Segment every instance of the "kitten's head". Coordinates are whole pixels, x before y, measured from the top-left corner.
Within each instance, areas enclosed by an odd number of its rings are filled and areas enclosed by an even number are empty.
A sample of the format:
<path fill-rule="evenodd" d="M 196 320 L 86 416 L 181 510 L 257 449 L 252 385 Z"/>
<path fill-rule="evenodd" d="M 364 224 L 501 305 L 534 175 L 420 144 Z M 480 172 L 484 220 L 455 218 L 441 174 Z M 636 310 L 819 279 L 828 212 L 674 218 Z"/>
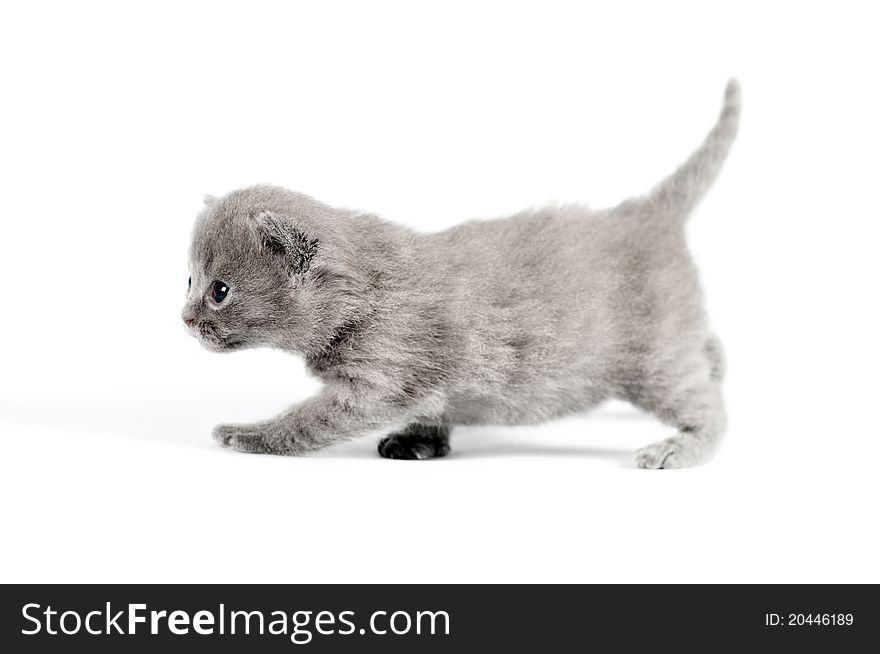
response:
<path fill-rule="evenodd" d="M 332 210 L 306 196 L 275 187 L 259 186 L 236 191 L 220 199 L 208 197 L 195 225 L 190 255 L 190 281 L 182 317 L 187 328 L 208 350 L 228 351 L 257 346 L 285 346 L 306 350 L 320 340 L 322 325 L 332 321 L 333 280 L 348 277 L 339 271 L 339 262 L 347 259 L 339 250 L 332 219 Z"/>

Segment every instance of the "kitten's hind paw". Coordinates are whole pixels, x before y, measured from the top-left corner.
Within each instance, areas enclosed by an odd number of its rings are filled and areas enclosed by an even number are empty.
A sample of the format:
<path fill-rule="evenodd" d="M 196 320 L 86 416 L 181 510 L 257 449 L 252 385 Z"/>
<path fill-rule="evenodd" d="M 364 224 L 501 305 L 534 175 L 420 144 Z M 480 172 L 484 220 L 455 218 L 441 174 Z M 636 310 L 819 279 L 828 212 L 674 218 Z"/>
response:
<path fill-rule="evenodd" d="M 447 439 L 424 435 L 422 437 L 409 433 L 390 434 L 380 441 L 378 447 L 379 454 L 384 458 L 407 460 L 421 460 L 446 456 L 451 450 Z"/>
<path fill-rule="evenodd" d="M 660 469 L 681 468 L 695 465 L 699 462 L 677 436 L 647 446 L 636 451 L 635 460 L 638 467 L 645 469 Z"/>

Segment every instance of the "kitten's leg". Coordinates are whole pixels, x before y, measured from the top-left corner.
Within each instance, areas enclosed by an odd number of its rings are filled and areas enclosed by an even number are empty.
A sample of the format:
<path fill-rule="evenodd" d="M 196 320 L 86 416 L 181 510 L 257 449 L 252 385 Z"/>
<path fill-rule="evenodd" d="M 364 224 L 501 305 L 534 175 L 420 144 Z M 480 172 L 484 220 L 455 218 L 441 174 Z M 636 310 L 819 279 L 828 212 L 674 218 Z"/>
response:
<path fill-rule="evenodd" d="M 350 388 L 334 388 L 327 387 L 320 394 L 297 405 L 273 419 L 251 424 L 229 424 L 216 426 L 212 435 L 220 445 L 244 452 L 286 455 L 299 455 L 320 449 L 334 443 L 361 436 L 382 428 L 390 429 L 407 421 L 403 408 Z"/>
<path fill-rule="evenodd" d="M 707 358 L 704 352 L 700 352 L 701 357 L 694 357 L 696 363 L 690 368 L 685 368 L 682 374 L 655 381 L 646 388 L 640 404 L 652 412 L 663 422 L 676 426 L 679 432 L 676 436 L 650 445 L 637 451 L 635 457 L 638 467 L 651 469 L 688 467 L 704 462 L 711 456 L 723 434 L 726 424 L 726 417 L 721 394 L 721 385 L 715 378 L 721 369 Z"/>
<path fill-rule="evenodd" d="M 449 439 L 449 428 L 444 426 L 433 426 L 418 424 L 412 424 L 402 431 L 388 435 L 381 440 L 378 445 L 379 454 L 384 458 L 397 459 L 425 459 L 445 456 L 450 452 Z"/>

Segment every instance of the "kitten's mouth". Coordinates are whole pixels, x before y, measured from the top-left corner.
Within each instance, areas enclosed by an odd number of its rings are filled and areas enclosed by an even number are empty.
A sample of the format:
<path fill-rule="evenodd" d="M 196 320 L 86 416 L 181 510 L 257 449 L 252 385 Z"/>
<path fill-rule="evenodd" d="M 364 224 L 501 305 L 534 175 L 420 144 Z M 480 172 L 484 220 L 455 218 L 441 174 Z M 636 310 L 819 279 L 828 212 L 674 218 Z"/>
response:
<path fill-rule="evenodd" d="M 228 352 L 240 349 L 244 346 L 245 342 L 239 339 L 208 339 L 200 336 L 199 339 L 203 346 L 210 351 L 219 352 Z"/>
<path fill-rule="evenodd" d="M 198 339 L 206 349 L 217 352 L 224 352 L 233 351 L 239 349 L 245 345 L 245 340 L 232 335 L 221 335 L 215 326 L 210 323 L 199 324 L 195 332 Z"/>

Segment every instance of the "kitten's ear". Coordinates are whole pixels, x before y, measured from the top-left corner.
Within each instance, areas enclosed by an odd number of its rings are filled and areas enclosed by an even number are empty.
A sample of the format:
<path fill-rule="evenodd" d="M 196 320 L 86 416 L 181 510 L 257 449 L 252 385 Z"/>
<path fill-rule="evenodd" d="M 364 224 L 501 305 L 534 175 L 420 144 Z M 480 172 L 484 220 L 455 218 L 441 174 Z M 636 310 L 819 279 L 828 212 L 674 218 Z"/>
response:
<path fill-rule="evenodd" d="M 203 202 L 205 207 L 210 207 L 216 203 L 218 198 L 212 195 L 207 194 L 203 196 Z"/>
<path fill-rule="evenodd" d="M 307 272 L 317 248 L 319 242 L 315 239 L 310 239 L 299 229 L 291 225 L 281 217 L 269 212 L 261 212 L 255 216 L 256 228 L 263 247 L 272 254 L 282 259 L 290 274 L 301 274 Z"/>

